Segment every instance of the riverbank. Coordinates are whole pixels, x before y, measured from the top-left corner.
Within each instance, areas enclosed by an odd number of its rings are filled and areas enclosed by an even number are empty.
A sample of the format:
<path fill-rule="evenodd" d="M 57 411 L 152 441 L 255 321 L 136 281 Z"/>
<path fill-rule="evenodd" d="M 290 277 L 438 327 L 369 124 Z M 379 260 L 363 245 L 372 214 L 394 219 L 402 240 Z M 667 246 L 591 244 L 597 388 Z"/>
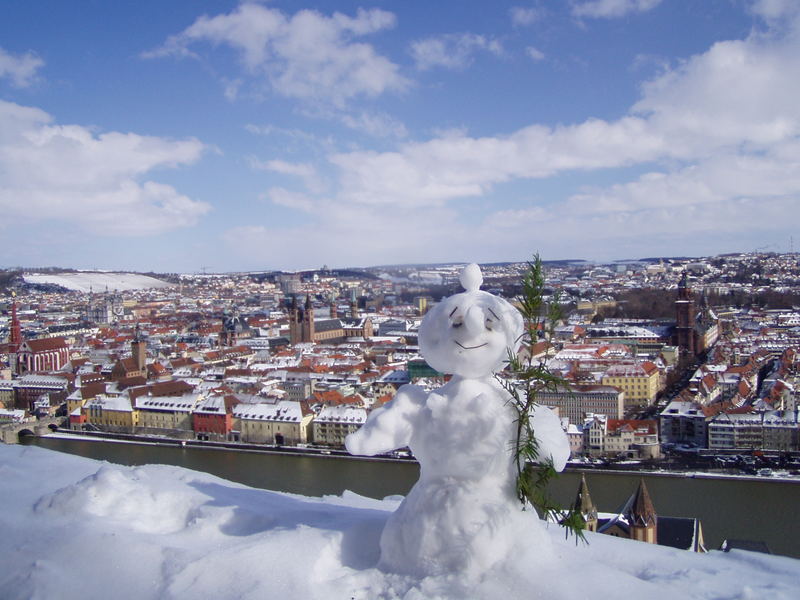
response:
<path fill-rule="evenodd" d="M 59 429 L 44 436 L 54 439 L 118 442 L 121 443 L 196 448 L 202 449 L 293 456 L 304 456 L 316 458 L 343 458 L 360 461 L 383 462 L 417 463 L 413 456 L 405 453 L 395 453 L 388 455 L 366 456 L 353 456 L 345 450 L 307 446 L 294 447 L 261 445 L 232 442 L 220 442 L 201 440 L 185 440 L 176 438 L 103 432 L 76 432 L 64 429 Z M 685 470 L 654 467 L 631 461 L 625 461 L 618 463 L 590 463 L 583 460 L 572 460 L 567 463 L 566 470 L 587 473 L 639 473 L 643 475 L 655 476 L 715 479 L 736 479 L 746 481 L 778 480 L 793 483 L 800 484 L 800 475 L 792 474 L 787 471 L 773 470 L 768 474 L 756 475 L 725 470 L 712 471 L 693 468 Z"/>
<path fill-rule="evenodd" d="M 389 455 L 365 456 L 353 456 L 345 450 L 307 446 L 276 446 L 235 442 L 221 442 L 202 440 L 190 440 L 158 436 L 145 436 L 130 434 L 86 431 L 78 432 L 59 428 L 43 437 L 56 439 L 97 440 L 134 444 L 157 445 L 206 449 L 220 449 L 244 452 L 327 458 L 345 457 L 355 460 L 386 462 L 416 462 L 412 456 L 401 453 Z"/>
<path fill-rule="evenodd" d="M 764 541 L 773 552 L 800 558 L 800 520 L 791 518 L 800 502 L 800 486 L 793 480 L 772 477 L 732 476 L 687 472 L 643 471 L 569 468 L 549 484 L 548 491 L 557 505 L 568 506 L 573 503 L 583 474 L 586 478 L 594 504 L 600 512 L 618 512 L 636 489 L 641 478 L 645 480 L 657 514 L 676 517 L 700 518 L 708 549 L 718 548 L 726 538 Z M 227 480 L 257 488 L 315 497 L 340 496 L 349 492 L 376 499 L 406 495 L 420 476 L 419 466 L 415 460 L 365 460 L 344 454 L 278 453 L 261 448 L 255 451 L 204 446 L 196 447 L 158 441 L 147 444 L 97 438 L 79 439 L 73 434 L 57 436 L 29 437 L 23 442 L 52 450 L 134 467 L 146 465 L 172 465 L 213 474 Z"/>

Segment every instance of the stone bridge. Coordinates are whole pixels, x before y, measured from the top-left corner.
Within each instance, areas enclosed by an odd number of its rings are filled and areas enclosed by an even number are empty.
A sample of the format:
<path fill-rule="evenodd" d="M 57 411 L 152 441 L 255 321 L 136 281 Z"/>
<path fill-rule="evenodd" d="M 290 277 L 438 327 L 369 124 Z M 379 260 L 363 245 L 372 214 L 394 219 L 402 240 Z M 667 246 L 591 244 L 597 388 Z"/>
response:
<path fill-rule="evenodd" d="M 19 443 L 20 436 L 29 434 L 40 436 L 46 435 L 51 432 L 51 425 L 58 426 L 63 422 L 63 418 L 46 418 L 27 422 L 15 423 L 9 423 L 0 425 L 0 441 L 7 444 L 14 444 Z"/>

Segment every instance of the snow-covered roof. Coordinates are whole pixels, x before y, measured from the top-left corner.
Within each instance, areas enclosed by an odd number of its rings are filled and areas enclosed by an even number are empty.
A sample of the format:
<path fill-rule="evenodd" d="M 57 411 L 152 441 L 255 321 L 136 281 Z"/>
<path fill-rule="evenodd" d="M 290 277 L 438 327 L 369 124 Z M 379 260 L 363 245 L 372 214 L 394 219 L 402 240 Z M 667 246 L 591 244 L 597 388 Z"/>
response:
<path fill-rule="evenodd" d="M 144 395 L 136 398 L 136 408 L 140 410 L 149 410 L 175 412 L 192 412 L 197 405 L 198 401 L 202 399 L 202 395 L 190 393 L 179 396 L 154 396 Z"/>
<path fill-rule="evenodd" d="M 321 423 L 362 424 L 367 420 L 367 411 L 363 408 L 345 405 L 324 406 L 316 417 L 314 422 Z"/>
<path fill-rule="evenodd" d="M 273 403 L 240 404 L 233 408 L 233 415 L 241 419 L 250 420 L 265 420 L 283 422 L 292 422 L 299 423 L 302 419 L 302 409 L 299 402 L 284 400 Z"/>
<path fill-rule="evenodd" d="M 98 395 L 95 397 L 88 401 L 86 405 L 89 408 L 99 408 L 105 411 L 109 411 L 132 412 L 133 410 L 129 398 L 122 396 L 116 396 Z"/>

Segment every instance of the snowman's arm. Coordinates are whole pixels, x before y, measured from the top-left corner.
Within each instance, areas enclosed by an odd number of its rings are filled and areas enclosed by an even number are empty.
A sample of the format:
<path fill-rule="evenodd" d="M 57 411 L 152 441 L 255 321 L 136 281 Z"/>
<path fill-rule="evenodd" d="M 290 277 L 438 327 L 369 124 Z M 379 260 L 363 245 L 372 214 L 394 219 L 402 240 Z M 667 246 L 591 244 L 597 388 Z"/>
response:
<path fill-rule="evenodd" d="M 543 463 L 551 459 L 556 471 L 563 471 L 570 454 L 570 448 L 568 438 L 561 425 L 560 420 L 553 411 L 543 405 L 534 405 L 531 422 L 535 436 L 538 442 L 538 449 L 539 453 L 538 462 Z"/>
<path fill-rule="evenodd" d="M 415 385 L 408 384 L 401 387 L 393 399 L 383 407 L 376 409 L 371 413 L 366 422 L 359 430 L 348 435 L 345 441 L 346 448 L 352 455 L 374 455 L 405 447 L 409 444 L 412 432 L 412 421 L 425 401 L 427 394 L 423 388 Z"/>

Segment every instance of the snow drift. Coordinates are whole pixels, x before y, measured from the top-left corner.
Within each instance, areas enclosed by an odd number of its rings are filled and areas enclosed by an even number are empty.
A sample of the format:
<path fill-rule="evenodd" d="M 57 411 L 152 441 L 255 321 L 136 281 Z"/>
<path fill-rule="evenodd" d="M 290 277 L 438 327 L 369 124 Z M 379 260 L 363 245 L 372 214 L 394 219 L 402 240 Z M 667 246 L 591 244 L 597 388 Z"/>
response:
<path fill-rule="evenodd" d="M 587 546 L 566 540 L 557 525 L 546 529 L 552 551 L 546 558 L 522 544 L 514 558 L 494 566 L 469 585 L 454 575 L 421 577 L 388 574 L 377 569 L 380 535 L 387 518 L 398 507 L 399 499 L 374 500 L 346 493 L 339 497 L 310 498 L 254 489 L 205 474 L 171 466 L 124 467 L 32 447 L 0 446 L 0 475 L 2 482 L 0 589 L 7 599 L 215 599 L 456 599 L 591 598 L 795 599 L 800 578 L 800 560 L 736 551 L 702 555 L 589 533 Z"/>

